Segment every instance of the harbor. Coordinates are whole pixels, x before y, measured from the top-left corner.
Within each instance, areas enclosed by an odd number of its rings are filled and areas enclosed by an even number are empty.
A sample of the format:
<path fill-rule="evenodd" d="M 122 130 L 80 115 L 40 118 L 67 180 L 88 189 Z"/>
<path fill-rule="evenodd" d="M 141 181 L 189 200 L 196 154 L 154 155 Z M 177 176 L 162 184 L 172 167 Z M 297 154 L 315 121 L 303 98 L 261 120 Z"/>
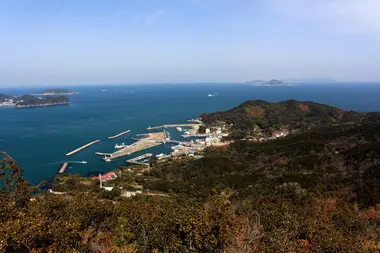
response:
<path fill-rule="evenodd" d="M 114 139 L 126 134 L 130 133 L 131 131 L 132 130 L 129 130 L 125 131 L 116 135 L 108 137 L 108 139 Z"/>
<path fill-rule="evenodd" d="M 100 140 L 96 140 L 96 141 L 91 142 L 74 150 L 66 154 L 66 156 L 70 156 L 86 148 L 99 142 L 100 142 Z"/>
<path fill-rule="evenodd" d="M 201 124 L 198 122 L 198 118 L 191 121 L 197 122 L 198 123 L 172 124 L 167 124 L 159 126 L 149 127 L 146 129 L 150 130 L 160 130 L 146 133 L 135 134 L 131 139 L 135 141 L 131 144 L 127 143 L 117 143 L 112 147 L 117 150 L 103 152 L 101 151 L 95 152 L 95 155 L 99 155 L 103 161 L 110 162 L 116 159 L 126 156 L 130 156 L 136 153 L 156 147 L 168 143 L 161 150 L 169 148 L 171 151 L 167 154 L 161 153 L 156 156 L 159 161 L 169 157 L 188 156 L 196 158 L 200 157 L 199 153 L 207 147 L 213 145 L 217 146 L 226 144 L 222 140 L 223 137 L 228 136 L 228 130 L 225 126 L 210 128 L 205 128 L 205 133 L 200 134 L 198 131 Z M 132 164 L 136 165 L 149 166 L 149 159 L 152 155 L 152 153 L 147 153 L 124 161 L 128 164 Z M 96 140 L 66 154 L 67 156 L 72 155 L 100 141 L 101 140 Z M 109 141 L 130 132 L 130 129 L 116 135 L 108 137 Z M 179 139 L 172 139 L 170 133 L 171 132 L 165 128 L 174 128 L 178 131 L 172 134 Z M 63 165 L 59 173 L 63 173 L 68 165 Z M 192 137 L 193 139 L 188 140 L 188 137 Z"/>

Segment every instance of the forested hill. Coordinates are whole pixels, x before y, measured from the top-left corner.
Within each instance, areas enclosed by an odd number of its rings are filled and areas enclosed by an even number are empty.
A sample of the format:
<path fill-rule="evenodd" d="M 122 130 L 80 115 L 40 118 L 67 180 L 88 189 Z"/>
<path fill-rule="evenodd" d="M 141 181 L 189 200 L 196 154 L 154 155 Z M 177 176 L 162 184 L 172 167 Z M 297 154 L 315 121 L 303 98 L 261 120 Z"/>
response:
<path fill-rule="evenodd" d="M 313 102 L 302 102 L 294 100 L 290 100 L 274 103 L 258 100 L 247 101 L 236 107 L 227 111 L 201 115 L 202 120 L 207 124 L 213 124 L 217 122 L 224 122 L 228 124 L 233 124 L 233 130 L 244 132 L 244 136 L 251 135 L 256 128 L 265 129 L 269 131 L 277 130 L 283 128 L 299 131 L 308 130 L 315 127 L 323 127 L 338 124 L 349 124 L 359 122 L 365 118 L 368 114 L 339 109 L 339 108 Z"/>
<path fill-rule="evenodd" d="M 22 176 L 22 170 L 8 155 L 0 153 L 0 187 L 0 252 L 214 252 L 225 253 L 293 252 L 380 252 L 380 118 L 378 113 L 365 113 L 347 112 L 337 108 L 310 102 L 290 101 L 271 103 L 260 101 L 249 101 L 227 112 L 205 115 L 204 120 L 211 125 L 220 121 L 237 124 L 243 119 L 254 125 L 260 120 L 271 127 L 296 126 L 297 121 L 316 126 L 284 137 L 260 142 L 246 139 L 233 142 L 229 146 L 209 147 L 198 157 L 183 156 L 170 158 L 165 161 L 151 161 L 151 167 L 140 166 L 122 167 L 117 170 L 118 178 L 102 183 L 113 188 L 111 192 L 99 187 L 99 181 L 74 175 L 58 175 L 52 184 L 53 192 L 43 192 L 33 195 L 36 188 L 30 187 Z M 137 193 L 137 189 L 140 193 L 133 197 L 127 193 Z"/>

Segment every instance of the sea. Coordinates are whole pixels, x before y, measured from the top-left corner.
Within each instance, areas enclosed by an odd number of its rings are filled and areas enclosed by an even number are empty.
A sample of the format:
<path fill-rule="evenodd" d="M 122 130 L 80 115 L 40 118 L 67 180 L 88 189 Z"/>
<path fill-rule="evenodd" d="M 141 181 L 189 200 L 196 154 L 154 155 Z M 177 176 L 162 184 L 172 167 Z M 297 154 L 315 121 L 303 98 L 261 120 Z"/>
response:
<path fill-rule="evenodd" d="M 317 102 L 339 107 L 344 109 L 364 112 L 375 111 L 380 111 L 380 83 L 359 83 L 303 84 L 284 87 L 259 87 L 244 83 L 227 83 L 147 84 L 109 85 L 54 87 L 70 89 L 80 93 L 69 97 L 72 104 L 64 105 L 23 109 L 9 108 L 0 108 L 0 151 L 6 151 L 24 170 L 24 176 L 33 186 L 43 180 L 52 181 L 57 174 L 59 169 L 63 162 L 70 161 L 70 166 L 66 172 L 88 176 L 104 173 L 126 165 L 125 160 L 148 152 L 157 154 L 162 153 L 167 154 L 171 152 L 171 144 L 167 144 L 156 147 L 108 162 L 103 161 L 95 152 L 101 152 L 110 153 L 115 151 L 114 144 L 121 143 L 130 144 L 134 142 L 131 137 L 148 132 L 147 128 L 163 124 L 186 123 L 188 119 L 196 118 L 202 113 L 206 113 L 227 110 L 246 101 L 259 99 L 274 102 L 291 99 Z M 0 88 L 0 93 L 15 95 L 29 94 L 39 92 L 51 87 L 41 87 L 18 87 Z M 94 140 L 102 141 L 69 157 L 65 154 L 77 148 Z M 169 130 L 172 139 L 182 140 L 181 134 L 174 128 Z M 128 134 L 109 141 L 108 137 L 130 129 L 132 131 Z M 77 163 L 86 160 L 86 164 Z"/>

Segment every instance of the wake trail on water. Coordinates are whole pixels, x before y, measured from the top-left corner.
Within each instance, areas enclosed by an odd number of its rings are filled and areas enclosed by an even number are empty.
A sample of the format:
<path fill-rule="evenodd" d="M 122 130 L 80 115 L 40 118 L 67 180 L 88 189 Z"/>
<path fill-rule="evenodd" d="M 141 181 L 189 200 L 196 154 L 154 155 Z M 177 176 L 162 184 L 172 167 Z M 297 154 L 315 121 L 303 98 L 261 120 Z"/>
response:
<path fill-rule="evenodd" d="M 60 162 L 56 162 L 48 163 L 49 164 L 58 164 L 67 162 L 68 163 L 84 164 L 88 163 L 85 161 L 58 161 Z"/>

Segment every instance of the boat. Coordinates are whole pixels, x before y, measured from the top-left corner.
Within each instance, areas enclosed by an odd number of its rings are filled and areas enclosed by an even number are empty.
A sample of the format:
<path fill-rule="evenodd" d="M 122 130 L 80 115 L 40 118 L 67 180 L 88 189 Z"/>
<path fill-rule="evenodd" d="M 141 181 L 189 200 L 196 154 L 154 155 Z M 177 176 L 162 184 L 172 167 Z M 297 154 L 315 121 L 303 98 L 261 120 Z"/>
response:
<path fill-rule="evenodd" d="M 127 147 L 127 144 L 126 146 L 123 142 L 121 145 L 117 144 L 115 144 L 114 148 L 119 149 Z"/>
<path fill-rule="evenodd" d="M 104 92 L 108 92 L 108 90 L 107 89 L 103 89 L 100 91 Z"/>
<path fill-rule="evenodd" d="M 155 156 L 158 158 L 165 156 L 163 155 L 165 154 L 161 153 Z"/>
<path fill-rule="evenodd" d="M 180 132 L 184 131 L 183 130 L 181 127 L 176 127 L 176 130 Z"/>
<path fill-rule="evenodd" d="M 87 164 L 87 161 L 82 161 L 79 163 L 86 164 Z"/>
<path fill-rule="evenodd" d="M 104 161 L 109 162 L 111 162 L 111 158 L 106 156 L 104 157 Z"/>

